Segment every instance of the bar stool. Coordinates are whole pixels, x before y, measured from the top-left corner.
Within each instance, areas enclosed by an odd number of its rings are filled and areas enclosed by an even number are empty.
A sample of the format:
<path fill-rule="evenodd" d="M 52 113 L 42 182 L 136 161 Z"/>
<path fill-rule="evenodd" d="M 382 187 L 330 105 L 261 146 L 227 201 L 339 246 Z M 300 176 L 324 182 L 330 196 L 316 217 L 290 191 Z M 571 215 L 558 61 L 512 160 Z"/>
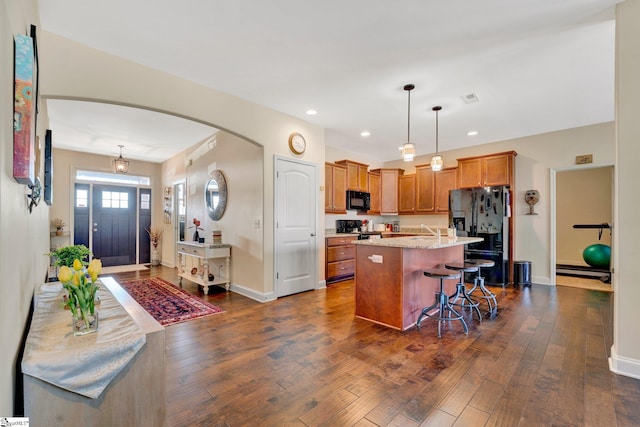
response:
<path fill-rule="evenodd" d="M 478 268 L 477 276 L 474 279 L 474 286 L 467 294 L 479 298 L 483 298 L 487 303 L 490 314 L 497 310 L 497 302 L 495 294 L 485 287 L 485 280 L 481 273 L 481 268 L 493 267 L 496 263 L 492 260 L 478 259 L 470 259 L 464 261 L 475 264 Z M 473 295 L 473 292 L 478 288 L 483 295 Z"/>
<path fill-rule="evenodd" d="M 471 299 L 467 292 L 465 284 L 465 273 L 471 273 L 478 272 L 479 268 L 475 263 L 467 262 L 459 263 L 461 262 L 450 262 L 443 265 L 448 269 L 455 270 L 461 273 L 460 279 L 456 286 L 456 293 L 450 296 L 450 304 L 454 306 L 458 306 L 462 308 L 467 307 L 472 308 L 477 314 L 479 321 L 482 321 L 482 316 L 479 309 L 479 302 Z M 456 302 L 460 299 L 462 299 L 461 303 Z"/>
<path fill-rule="evenodd" d="M 438 337 L 441 338 L 441 325 L 442 321 L 460 320 L 463 326 L 465 334 L 468 334 L 468 328 L 466 323 L 461 315 L 453 309 L 449 302 L 449 296 L 443 291 L 443 281 L 447 279 L 458 279 L 461 275 L 459 272 L 442 268 L 436 268 L 423 271 L 424 276 L 440 280 L 440 284 L 439 291 L 435 293 L 435 303 L 429 307 L 423 308 L 416 324 L 417 329 L 420 329 L 420 324 L 424 316 L 438 320 Z M 434 309 L 438 309 L 438 313 L 433 314 L 428 313 Z M 444 315 L 448 312 L 448 316 Z"/>

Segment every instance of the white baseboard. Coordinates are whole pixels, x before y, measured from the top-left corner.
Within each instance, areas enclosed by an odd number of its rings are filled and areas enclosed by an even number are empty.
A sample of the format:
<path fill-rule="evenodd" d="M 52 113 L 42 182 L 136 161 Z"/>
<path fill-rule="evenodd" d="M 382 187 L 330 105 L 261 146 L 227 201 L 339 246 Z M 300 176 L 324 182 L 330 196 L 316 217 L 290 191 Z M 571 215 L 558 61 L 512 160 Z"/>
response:
<path fill-rule="evenodd" d="M 533 276 L 532 279 L 532 283 L 536 284 L 545 285 L 552 285 L 552 282 L 551 282 L 549 277 L 547 276 Z"/>
<path fill-rule="evenodd" d="M 322 280 L 318 282 L 315 289 L 317 290 L 320 289 L 326 289 L 326 280 Z"/>
<path fill-rule="evenodd" d="M 640 379 L 640 360 L 637 360 L 617 355 L 614 344 L 611 348 L 611 355 L 609 358 L 609 369 L 613 372 L 617 374 L 629 377 L 636 379 Z"/>
<path fill-rule="evenodd" d="M 264 293 L 260 293 L 256 291 L 234 283 L 231 283 L 230 290 L 261 303 L 273 301 L 276 299 L 275 292 Z"/>

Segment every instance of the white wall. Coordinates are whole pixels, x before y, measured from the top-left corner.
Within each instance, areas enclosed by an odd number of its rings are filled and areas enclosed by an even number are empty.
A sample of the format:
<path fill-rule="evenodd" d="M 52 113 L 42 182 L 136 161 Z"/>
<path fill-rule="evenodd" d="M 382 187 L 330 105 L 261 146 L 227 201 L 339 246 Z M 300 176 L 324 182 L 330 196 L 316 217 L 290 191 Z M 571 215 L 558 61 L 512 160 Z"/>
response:
<path fill-rule="evenodd" d="M 266 293 L 273 291 L 273 244 L 274 240 L 273 211 L 273 155 L 292 157 L 288 149 L 288 135 L 296 130 L 305 136 L 308 148 L 301 159 L 320 165 L 324 165 L 324 130 L 309 123 L 204 87 L 168 74 L 157 71 L 88 47 L 50 33 L 44 33 L 42 37 L 42 95 L 55 98 L 71 98 L 102 101 L 151 109 L 196 120 L 240 136 L 263 147 L 264 219 L 264 244 L 262 248 L 264 263 L 261 281 L 256 286 Z M 323 219 L 324 193 L 318 189 L 318 216 Z M 324 262 L 323 243 L 319 243 L 319 263 Z M 318 231 L 318 242 L 324 242 L 324 228 Z M 324 182 L 324 168 L 320 168 L 320 182 Z M 318 281 L 323 278 L 323 271 L 319 271 Z"/>
<path fill-rule="evenodd" d="M 3 0 L 0 4 L 0 163 L 1 167 L 0 180 L 0 332 L 2 347 L 0 354 L 0 416 L 11 416 L 14 412 L 14 390 L 16 382 L 16 369 L 23 336 L 30 312 L 30 306 L 35 286 L 44 282 L 49 261 L 46 255 L 49 245 L 49 209 L 42 199 L 30 214 L 27 208 L 26 186 L 17 183 L 12 177 L 13 155 L 13 38 L 16 33 L 28 34 L 30 23 L 39 26 L 36 0 Z M 37 117 L 38 125 L 37 133 L 44 147 L 44 135 L 48 122 L 47 112 L 42 109 Z M 43 183 L 43 167 L 41 163 L 39 176 Z"/>
<path fill-rule="evenodd" d="M 617 6 L 616 86 L 616 133 L 617 137 L 615 178 L 616 186 L 614 217 L 613 277 L 614 295 L 614 341 L 611 351 L 610 366 L 613 371 L 640 379 L 640 339 L 638 339 L 638 325 L 640 325 L 640 287 L 637 280 L 638 268 L 640 233 L 638 222 L 640 207 L 638 184 L 640 180 L 640 169 L 637 162 L 640 157 L 640 145 L 637 140 L 640 133 L 640 121 L 637 116 L 640 111 L 640 26 L 640 0 L 627 0 Z"/>

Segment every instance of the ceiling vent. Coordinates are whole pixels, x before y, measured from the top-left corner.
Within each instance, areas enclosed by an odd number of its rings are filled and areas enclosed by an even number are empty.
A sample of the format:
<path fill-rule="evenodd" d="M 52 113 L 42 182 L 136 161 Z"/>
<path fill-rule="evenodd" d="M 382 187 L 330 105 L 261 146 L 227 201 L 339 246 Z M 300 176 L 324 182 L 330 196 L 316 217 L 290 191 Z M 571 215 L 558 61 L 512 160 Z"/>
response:
<path fill-rule="evenodd" d="M 463 101 L 467 104 L 469 104 L 479 102 L 479 99 L 476 93 L 469 93 L 471 94 L 463 95 L 462 97 Z"/>

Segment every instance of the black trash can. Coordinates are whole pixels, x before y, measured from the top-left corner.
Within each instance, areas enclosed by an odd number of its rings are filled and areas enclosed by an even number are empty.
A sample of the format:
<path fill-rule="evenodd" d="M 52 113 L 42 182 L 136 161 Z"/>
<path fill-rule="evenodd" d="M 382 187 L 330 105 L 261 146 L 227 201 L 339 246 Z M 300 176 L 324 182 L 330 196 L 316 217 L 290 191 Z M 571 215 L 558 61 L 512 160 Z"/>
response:
<path fill-rule="evenodd" d="M 531 281 L 531 261 L 514 261 L 514 284 L 518 285 L 531 286 L 532 282 Z"/>

